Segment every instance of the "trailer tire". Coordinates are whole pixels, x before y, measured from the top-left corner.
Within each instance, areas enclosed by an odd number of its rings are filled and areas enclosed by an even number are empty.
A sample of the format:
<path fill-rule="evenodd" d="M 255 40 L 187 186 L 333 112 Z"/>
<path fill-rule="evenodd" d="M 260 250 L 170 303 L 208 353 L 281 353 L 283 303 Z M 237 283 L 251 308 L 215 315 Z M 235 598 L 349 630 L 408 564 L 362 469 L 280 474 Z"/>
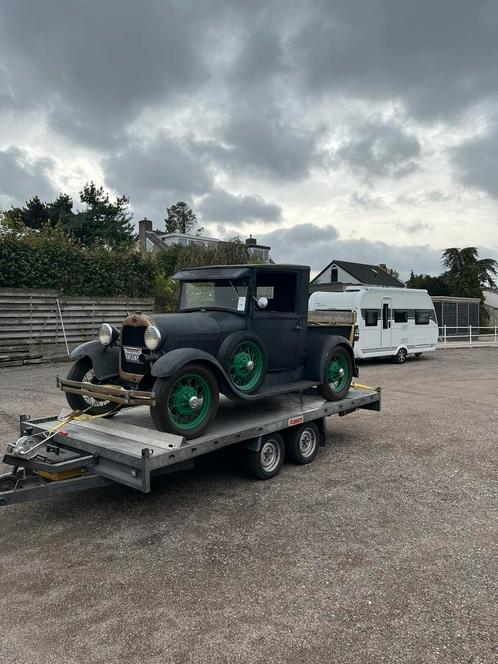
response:
<path fill-rule="evenodd" d="M 99 402 L 101 400 L 93 399 L 94 404 L 82 395 L 66 392 L 66 399 L 70 408 L 74 411 L 84 411 L 89 415 L 102 415 L 106 417 L 111 417 L 116 414 L 121 407 L 120 405 L 110 401 Z M 90 357 L 86 356 L 76 361 L 67 374 L 67 379 L 73 381 L 82 382 L 93 370 L 93 365 Z M 102 403 L 102 405 L 97 404 Z"/>
<path fill-rule="evenodd" d="M 393 361 L 397 364 L 402 364 L 406 361 L 408 353 L 407 352 L 406 348 L 402 347 L 400 347 L 393 359 Z"/>
<path fill-rule="evenodd" d="M 321 436 L 318 426 L 313 422 L 308 422 L 297 427 L 293 427 L 288 430 L 286 438 L 286 459 L 295 464 L 304 465 L 312 462 L 316 458 L 321 441 Z"/>
<path fill-rule="evenodd" d="M 281 468 L 285 457 L 285 448 L 284 441 L 281 435 L 277 433 L 273 433 L 263 437 L 258 451 L 247 451 L 245 460 L 246 464 L 246 470 L 251 477 L 261 480 L 267 480 L 277 475 Z"/>

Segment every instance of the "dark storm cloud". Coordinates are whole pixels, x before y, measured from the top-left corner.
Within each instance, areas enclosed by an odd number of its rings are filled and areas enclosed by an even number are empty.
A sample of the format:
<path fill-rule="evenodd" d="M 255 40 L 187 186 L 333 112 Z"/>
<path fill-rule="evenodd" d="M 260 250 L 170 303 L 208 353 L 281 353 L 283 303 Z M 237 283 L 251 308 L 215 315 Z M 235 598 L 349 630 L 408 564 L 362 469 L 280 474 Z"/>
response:
<path fill-rule="evenodd" d="M 494 124 L 484 135 L 468 140 L 453 150 L 453 163 L 457 179 L 463 184 L 480 190 L 498 199 L 498 124 Z"/>
<path fill-rule="evenodd" d="M 282 215 L 282 209 L 277 205 L 266 202 L 262 197 L 255 195 L 233 195 L 221 189 L 217 189 L 203 198 L 201 202 L 197 205 L 197 209 L 203 220 L 210 222 L 232 223 L 258 221 L 262 221 L 270 223 L 280 222 Z"/>
<path fill-rule="evenodd" d="M 0 151 L 0 198 L 5 208 L 13 204 L 20 204 L 36 194 L 43 200 L 54 200 L 56 192 L 50 180 L 50 176 L 54 166 L 53 160 L 47 158 L 33 159 L 24 151 L 16 147 L 11 147 Z"/>
<path fill-rule="evenodd" d="M 105 2 L 98 0 L 46 0 L 39 2 L 18 0 L 3 4 L 2 15 L 3 60 L 8 64 L 13 61 L 19 69 L 19 87 L 11 93 L 25 97 L 26 90 L 20 88 L 29 80 L 35 82 L 37 96 L 32 101 L 45 108 L 55 127 L 82 142 L 108 142 L 144 108 L 162 101 L 174 99 L 176 95 L 197 90 L 209 76 L 203 53 L 210 27 L 216 19 L 216 3 L 167 2 L 163 0 L 153 0 L 143 4 L 129 1 Z"/>
<path fill-rule="evenodd" d="M 380 122 L 369 122 L 352 128 L 351 134 L 334 153 L 332 158 L 334 162 L 344 164 L 356 175 L 363 179 L 368 180 L 374 177 L 384 177 L 399 178 L 414 172 L 420 168 L 417 162 L 421 154 L 421 146 L 416 137 L 397 125 Z"/>
<path fill-rule="evenodd" d="M 493 0 L 417 0 L 355 0 L 318 0 L 309 4 L 310 9 L 302 27 L 297 31 L 292 44 L 292 52 L 296 68 L 301 72 L 302 81 L 311 93 L 327 94 L 340 92 L 352 97 L 382 101 L 390 99 L 403 101 L 410 112 L 422 118 L 447 118 L 475 104 L 478 99 L 486 97 L 496 98 L 498 47 L 498 4 Z"/>

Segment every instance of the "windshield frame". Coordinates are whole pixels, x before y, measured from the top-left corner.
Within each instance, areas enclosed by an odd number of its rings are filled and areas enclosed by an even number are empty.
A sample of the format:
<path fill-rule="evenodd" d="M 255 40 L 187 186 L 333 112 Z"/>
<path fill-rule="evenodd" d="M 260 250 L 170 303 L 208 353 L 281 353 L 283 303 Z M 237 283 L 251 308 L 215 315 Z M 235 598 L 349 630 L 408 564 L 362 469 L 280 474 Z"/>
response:
<path fill-rule="evenodd" d="M 241 315 L 246 315 L 248 311 L 248 307 L 250 298 L 251 286 L 250 278 L 244 277 L 237 279 L 214 279 L 204 278 L 180 280 L 180 286 L 178 304 L 178 313 L 201 311 L 225 311 Z M 216 289 L 216 282 L 225 282 L 224 287 L 232 287 L 239 297 L 245 297 L 245 301 L 243 309 L 213 305 L 186 307 L 182 307 L 182 301 L 184 297 L 184 290 L 188 284 L 198 283 L 213 284 Z M 238 288 L 243 287 L 247 288 L 245 296 L 238 294 Z"/>

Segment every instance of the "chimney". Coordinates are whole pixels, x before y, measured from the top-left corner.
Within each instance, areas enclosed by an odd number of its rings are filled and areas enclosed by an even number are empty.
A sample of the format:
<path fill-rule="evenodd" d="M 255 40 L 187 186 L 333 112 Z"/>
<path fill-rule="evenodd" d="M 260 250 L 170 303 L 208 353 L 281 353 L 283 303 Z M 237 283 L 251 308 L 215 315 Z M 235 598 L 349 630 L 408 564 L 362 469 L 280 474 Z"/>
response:
<path fill-rule="evenodd" d="M 245 241 L 246 246 L 253 246 L 257 245 L 257 240 L 250 235 Z"/>
<path fill-rule="evenodd" d="M 147 255 L 146 240 L 146 231 L 152 231 L 152 221 L 145 218 L 139 221 L 139 245 L 140 251 L 144 256 Z"/>
<path fill-rule="evenodd" d="M 379 264 L 379 269 L 380 267 L 383 271 L 388 272 L 388 269 L 386 264 L 381 264 L 383 263 Z"/>

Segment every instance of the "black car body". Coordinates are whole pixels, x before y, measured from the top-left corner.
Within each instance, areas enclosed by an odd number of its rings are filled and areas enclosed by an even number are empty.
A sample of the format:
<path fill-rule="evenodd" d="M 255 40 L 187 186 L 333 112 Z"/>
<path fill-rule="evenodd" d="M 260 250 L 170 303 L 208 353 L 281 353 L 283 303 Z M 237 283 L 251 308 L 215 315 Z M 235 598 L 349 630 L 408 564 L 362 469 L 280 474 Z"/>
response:
<path fill-rule="evenodd" d="M 82 344 L 73 351 L 72 357 L 86 359 L 92 370 L 92 384 L 116 384 L 127 390 L 149 391 L 159 399 L 160 387 L 190 366 L 203 368 L 211 375 L 204 377 L 211 386 L 211 377 L 216 381 L 218 391 L 233 399 L 258 399 L 270 394 L 323 384 L 328 359 L 333 349 L 339 349 L 345 358 L 342 371 L 357 375 L 352 346 L 347 337 L 351 330 L 308 325 L 309 267 L 294 265 L 241 265 L 194 268 L 181 271 L 174 276 L 180 283 L 180 301 L 177 313 L 146 315 L 136 312 L 124 320 L 120 331 L 107 327 L 101 340 Z M 152 413 L 158 428 L 175 429 L 168 421 L 158 421 L 157 402 Z M 185 382 L 182 399 L 192 393 L 191 401 L 197 393 L 188 390 Z"/>

